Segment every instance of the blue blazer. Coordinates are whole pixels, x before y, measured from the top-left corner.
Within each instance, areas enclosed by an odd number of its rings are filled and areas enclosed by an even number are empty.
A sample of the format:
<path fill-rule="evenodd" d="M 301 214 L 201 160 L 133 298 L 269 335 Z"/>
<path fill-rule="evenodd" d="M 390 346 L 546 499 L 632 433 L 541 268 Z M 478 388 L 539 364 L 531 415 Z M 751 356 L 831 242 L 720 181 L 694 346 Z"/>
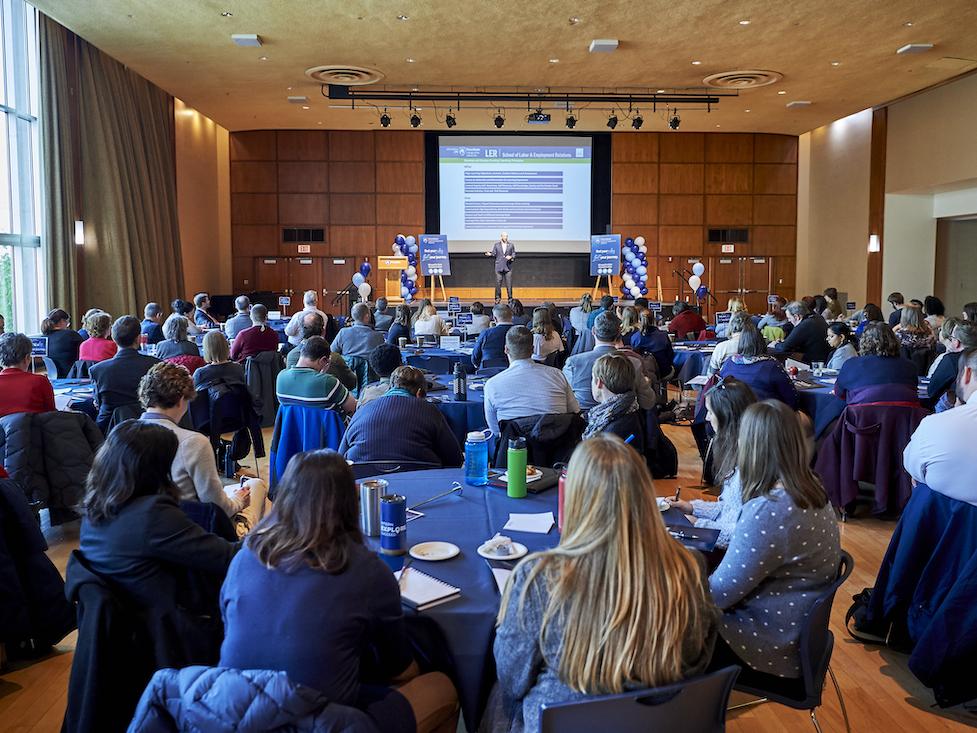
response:
<path fill-rule="evenodd" d="M 515 324 L 501 324 L 483 331 L 479 336 L 472 351 L 472 364 L 478 369 L 482 362 L 489 359 L 505 359 L 505 343 L 507 331 Z"/>
<path fill-rule="evenodd" d="M 507 247 L 500 241 L 495 242 L 491 251 L 491 256 L 495 257 L 495 271 L 501 273 L 509 272 L 511 269 L 511 264 L 514 260 L 516 255 L 515 246 L 511 241 L 507 242 Z M 507 260 L 506 256 L 511 256 L 513 260 Z"/>

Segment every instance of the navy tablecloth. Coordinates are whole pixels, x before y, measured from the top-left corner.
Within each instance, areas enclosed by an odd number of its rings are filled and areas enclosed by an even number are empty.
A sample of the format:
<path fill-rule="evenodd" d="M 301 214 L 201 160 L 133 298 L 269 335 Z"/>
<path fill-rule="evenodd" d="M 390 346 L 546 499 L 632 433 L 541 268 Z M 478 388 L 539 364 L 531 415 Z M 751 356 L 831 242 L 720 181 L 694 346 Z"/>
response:
<path fill-rule="evenodd" d="M 482 388 L 477 389 L 469 385 L 467 399 L 462 401 L 456 400 L 453 395 L 452 384 L 453 377 L 449 375 L 440 375 L 435 377 L 435 381 L 448 387 L 447 390 L 436 391 L 431 393 L 430 397 L 445 417 L 460 444 L 463 446 L 468 432 L 488 429 L 484 411 L 484 397 Z"/>
<path fill-rule="evenodd" d="M 86 413 L 95 421 L 98 412 L 94 404 L 92 379 L 60 379 L 52 381 L 52 386 L 55 391 L 56 395 L 68 395 L 70 399 L 67 406 L 68 409 Z"/>
<path fill-rule="evenodd" d="M 460 598 L 424 611 L 421 615 L 434 621 L 443 634 L 454 662 L 459 697 L 468 730 L 476 730 L 488 693 L 496 678 L 492 651 L 495 623 L 500 603 L 500 595 L 489 566 L 475 551 L 478 546 L 500 532 L 525 545 L 531 552 L 555 546 L 559 541 L 559 534 L 555 525 L 546 535 L 502 530 L 511 513 L 540 513 L 550 511 L 557 517 L 558 492 L 555 488 L 523 499 L 509 499 L 502 488 L 465 486 L 463 494 L 449 496 L 418 508 L 425 516 L 408 524 L 408 547 L 421 542 L 439 540 L 453 543 L 461 549 L 459 556 L 443 562 L 413 561 L 412 566 L 461 589 Z M 385 475 L 381 477 L 389 483 L 389 491 L 405 495 L 409 506 L 449 489 L 453 481 L 464 483 L 463 469 L 440 469 Z M 670 524 L 688 521 L 677 510 L 669 510 L 664 517 Z M 405 608 L 405 614 L 417 614 Z"/>
<path fill-rule="evenodd" d="M 674 350 L 673 365 L 679 382 L 687 382 L 696 377 L 706 373 L 713 348 L 706 349 Z"/>
<path fill-rule="evenodd" d="M 799 408 L 811 417 L 814 425 L 815 439 L 820 439 L 829 429 L 836 419 L 840 417 L 846 405 L 844 401 L 835 396 L 833 391 L 834 383 L 815 377 L 808 380 L 823 385 L 815 389 L 798 389 L 799 399 Z M 918 395 L 921 400 L 926 398 L 926 389 L 927 379 L 921 379 L 918 384 Z"/>
<path fill-rule="evenodd" d="M 473 373 L 475 369 L 472 363 L 470 354 L 462 351 L 449 350 L 438 347 L 426 347 L 419 351 L 416 347 L 409 346 L 402 349 L 402 353 L 404 361 L 420 368 L 426 368 L 430 371 L 437 373 L 447 373 L 453 371 L 455 363 L 461 363 L 466 372 Z M 424 363 L 429 359 L 436 363 L 447 359 L 448 365 L 447 370 L 439 370 L 427 367 Z"/>

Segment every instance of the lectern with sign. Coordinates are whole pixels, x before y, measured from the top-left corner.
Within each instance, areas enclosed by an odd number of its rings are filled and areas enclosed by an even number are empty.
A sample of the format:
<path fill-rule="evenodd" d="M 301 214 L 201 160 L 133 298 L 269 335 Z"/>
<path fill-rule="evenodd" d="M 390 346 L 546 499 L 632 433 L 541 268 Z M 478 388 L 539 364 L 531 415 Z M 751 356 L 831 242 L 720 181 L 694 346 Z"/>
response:
<path fill-rule="evenodd" d="M 402 256 L 380 255 L 378 259 L 377 269 L 383 273 L 384 279 L 384 294 L 389 302 L 399 302 L 403 301 L 401 289 L 402 287 L 400 273 L 408 267 L 408 260 L 406 256 Z"/>

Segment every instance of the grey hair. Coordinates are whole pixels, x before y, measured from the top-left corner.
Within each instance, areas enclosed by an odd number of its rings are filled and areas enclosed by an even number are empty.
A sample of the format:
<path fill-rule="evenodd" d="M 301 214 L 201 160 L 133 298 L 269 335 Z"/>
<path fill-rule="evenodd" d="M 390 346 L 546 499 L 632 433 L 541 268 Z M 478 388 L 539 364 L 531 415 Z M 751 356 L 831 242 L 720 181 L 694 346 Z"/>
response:
<path fill-rule="evenodd" d="M 731 315 L 727 330 L 727 335 L 732 335 L 740 332 L 744 329 L 746 322 L 750 321 L 751 317 L 749 313 L 745 311 L 736 311 Z"/>
<path fill-rule="evenodd" d="M 171 314 L 165 321 L 162 327 L 164 338 L 175 341 L 188 341 L 188 336 L 189 323 L 187 318 L 178 314 Z"/>
<path fill-rule="evenodd" d="M 496 321 L 499 322 L 511 322 L 513 315 L 512 310 L 508 305 L 501 303 L 494 306 L 492 311 Z"/>
<path fill-rule="evenodd" d="M 20 333 L 6 333 L 0 336 L 0 363 L 5 367 L 12 367 L 21 363 L 31 354 L 33 345 L 29 337 Z"/>
<path fill-rule="evenodd" d="M 354 321 L 361 323 L 369 322 L 370 314 L 370 309 L 368 305 L 364 303 L 355 303 L 351 310 L 351 316 Z"/>
<path fill-rule="evenodd" d="M 315 290 L 306 290 L 303 296 L 304 305 L 308 306 L 312 306 L 316 305 L 317 301 L 317 294 Z"/>
<path fill-rule="evenodd" d="M 803 318 L 812 313 L 807 305 L 800 301 L 792 301 L 783 309 L 789 314 Z"/>
<path fill-rule="evenodd" d="M 161 314 L 162 310 L 161 306 L 155 302 L 150 302 L 145 306 L 144 311 L 144 318 L 151 319 L 156 317 Z"/>
<path fill-rule="evenodd" d="M 245 295 L 239 295 L 235 300 L 235 307 L 239 312 L 243 313 L 247 312 L 251 304 L 249 297 Z"/>

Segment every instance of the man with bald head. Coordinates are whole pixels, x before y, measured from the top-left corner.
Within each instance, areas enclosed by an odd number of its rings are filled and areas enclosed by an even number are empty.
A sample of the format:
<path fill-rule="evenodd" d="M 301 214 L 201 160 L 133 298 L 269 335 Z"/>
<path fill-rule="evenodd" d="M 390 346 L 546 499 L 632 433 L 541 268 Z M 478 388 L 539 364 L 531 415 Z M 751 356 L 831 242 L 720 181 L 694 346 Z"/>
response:
<path fill-rule="evenodd" d="M 239 332 L 252 326 L 250 315 L 251 302 L 248 296 L 244 295 L 240 295 L 235 300 L 236 314 L 226 322 L 225 328 L 225 332 L 229 340 L 233 341 Z"/>
<path fill-rule="evenodd" d="M 302 319 L 302 339 L 299 345 L 289 351 L 286 357 L 286 367 L 291 368 L 296 366 L 301 356 L 302 347 L 310 338 L 324 335 L 325 323 L 321 315 L 314 311 L 305 313 Z M 338 379 L 348 390 L 355 390 L 357 386 L 357 377 L 350 369 L 341 355 L 331 350 L 327 372 Z"/>
<path fill-rule="evenodd" d="M 502 231 L 499 240 L 495 242 L 491 250 L 484 252 L 487 257 L 494 257 L 495 263 L 496 284 L 495 289 L 495 301 L 498 305 L 501 300 L 501 290 L 504 283 L 506 287 L 509 301 L 513 300 L 512 277 L 512 263 L 515 258 L 515 248 L 513 243 L 509 241 L 507 232 Z"/>

